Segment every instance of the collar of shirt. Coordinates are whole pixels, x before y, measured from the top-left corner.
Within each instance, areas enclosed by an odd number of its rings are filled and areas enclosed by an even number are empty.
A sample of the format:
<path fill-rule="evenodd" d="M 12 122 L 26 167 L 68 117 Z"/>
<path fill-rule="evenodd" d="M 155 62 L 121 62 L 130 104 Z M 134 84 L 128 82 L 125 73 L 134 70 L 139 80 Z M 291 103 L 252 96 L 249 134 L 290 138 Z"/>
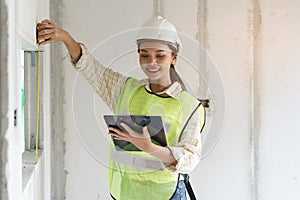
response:
<path fill-rule="evenodd" d="M 182 88 L 180 84 L 176 81 L 175 82 L 171 84 L 168 88 L 161 92 L 157 93 L 154 94 L 161 95 L 167 95 L 172 97 L 178 99 L 178 97 L 180 93 L 182 90 Z M 143 79 L 139 80 L 136 84 L 141 86 L 145 86 L 146 90 L 152 93 L 153 93 L 151 89 L 150 88 L 149 79 Z"/>

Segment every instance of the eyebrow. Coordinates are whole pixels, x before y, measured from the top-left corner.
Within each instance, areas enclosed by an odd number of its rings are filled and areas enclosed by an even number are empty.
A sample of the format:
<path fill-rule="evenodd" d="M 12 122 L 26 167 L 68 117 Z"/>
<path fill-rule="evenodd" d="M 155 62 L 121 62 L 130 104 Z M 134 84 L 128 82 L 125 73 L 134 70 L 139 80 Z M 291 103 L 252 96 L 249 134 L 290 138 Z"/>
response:
<path fill-rule="evenodd" d="M 155 52 L 166 52 L 166 50 L 158 49 L 160 50 L 156 50 Z M 143 49 L 139 50 L 143 52 L 149 52 L 147 50 Z"/>

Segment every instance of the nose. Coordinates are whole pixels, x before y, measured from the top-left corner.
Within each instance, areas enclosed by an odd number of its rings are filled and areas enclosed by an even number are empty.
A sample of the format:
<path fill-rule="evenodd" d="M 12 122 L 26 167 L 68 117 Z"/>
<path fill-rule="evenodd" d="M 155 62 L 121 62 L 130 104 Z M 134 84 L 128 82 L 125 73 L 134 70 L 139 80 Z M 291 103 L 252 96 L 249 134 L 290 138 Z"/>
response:
<path fill-rule="evenodd" d="M 152 55 L 149 59 L 149 64 L 154 65 L 154 66 L 158 64 L 157 61 L 158 60 L 154 57 Z"/>

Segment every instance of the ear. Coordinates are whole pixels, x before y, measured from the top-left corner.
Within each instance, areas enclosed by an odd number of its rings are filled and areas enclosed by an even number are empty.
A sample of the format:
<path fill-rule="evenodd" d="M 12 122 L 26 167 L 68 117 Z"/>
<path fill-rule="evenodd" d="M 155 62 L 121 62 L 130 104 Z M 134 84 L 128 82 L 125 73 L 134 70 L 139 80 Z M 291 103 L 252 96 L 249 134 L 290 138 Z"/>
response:
<path fill-rule="evenodd" d="M 177 60 L 177 55 L 173 55 L 172 61 L 171 64 L 175 65 Z"/>

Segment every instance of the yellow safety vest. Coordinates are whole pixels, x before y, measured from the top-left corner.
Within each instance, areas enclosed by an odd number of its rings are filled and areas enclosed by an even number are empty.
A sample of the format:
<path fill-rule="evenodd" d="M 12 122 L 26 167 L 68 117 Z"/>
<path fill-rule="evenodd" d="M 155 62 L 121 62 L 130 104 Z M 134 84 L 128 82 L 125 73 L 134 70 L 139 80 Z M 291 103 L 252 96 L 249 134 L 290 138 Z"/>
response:
<path fill-rule="evenodd" d="M 111 196 L 118 200 L 140 200 L 144 199 L 151 200 L 166 200 L 171 198 L 175 192 L 178 181 L 178 174 L 169 172 L 168 170 L 163 167 L 163 163 L 149 154 L 142 151 L 116 151 L 112 141 L 111 146 L 109 165 L 109 184 Z M 166 136 L 168 146 L 177 146 L 180 135 L 182 129 L 189 117 L 198 105 L 199 101 L 186 92 L 184 91 L 180 93 L 178 99 L 171 97 L 162 97 L 152 93 L 148 92 L 144 86 L 140 86 L 135 83 L 139 80 L 130 77 L 127 81 L 114 114 L 123 114 L 125 113 L 145 115 L 157 115 L 161 116 L 165 127 L 169 127 L 167 131 Z M 203 109 L 201 105 L 198 112 L 203 112 Z"/>

